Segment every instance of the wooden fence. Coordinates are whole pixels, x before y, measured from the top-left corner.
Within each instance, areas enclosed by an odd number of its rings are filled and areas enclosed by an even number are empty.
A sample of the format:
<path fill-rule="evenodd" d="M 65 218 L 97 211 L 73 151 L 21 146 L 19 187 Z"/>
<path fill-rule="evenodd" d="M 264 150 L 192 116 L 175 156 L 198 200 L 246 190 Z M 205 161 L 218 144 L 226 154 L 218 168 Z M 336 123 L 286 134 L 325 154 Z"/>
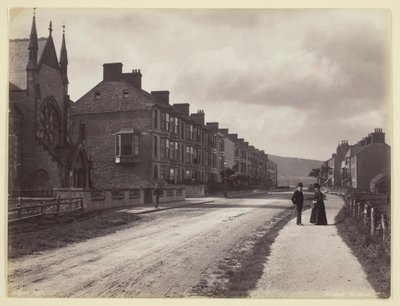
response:
<path fill-rule="evenodd" d="M 390 207 L 387 194 L 355 194 L 346 196 L 345 208 L 347 213 L 360 223 L 363 228 L 372 236 L 377 237 L 381 237 L 384 242 L 387 242 L 390 238 Z"/>
<path fill-rule="evenodd" d="M 20 197 L 18 198 L 9 198 L 8 215 L 8 222 L 10 223 L 14 222 L 33 218 L 48 215 L 59 215 L 79 211 L 83 209 L 82 198 L 32 198 Z"/>

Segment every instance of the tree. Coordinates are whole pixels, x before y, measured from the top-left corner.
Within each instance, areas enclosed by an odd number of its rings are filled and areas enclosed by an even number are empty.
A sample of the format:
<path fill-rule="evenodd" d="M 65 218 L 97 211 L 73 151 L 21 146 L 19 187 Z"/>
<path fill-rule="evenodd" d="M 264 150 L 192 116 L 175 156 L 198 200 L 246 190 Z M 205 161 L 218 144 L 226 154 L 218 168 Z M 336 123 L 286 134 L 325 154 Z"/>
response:
<path fill-rule="evenodd" d="M 314 168 L 314 170 L 313 168 L 309 174 L 310 177 L 315 177 L 317 180 L 319 184 L 320 180 L 321 174 L 321 169 L 319 168 Z"/>

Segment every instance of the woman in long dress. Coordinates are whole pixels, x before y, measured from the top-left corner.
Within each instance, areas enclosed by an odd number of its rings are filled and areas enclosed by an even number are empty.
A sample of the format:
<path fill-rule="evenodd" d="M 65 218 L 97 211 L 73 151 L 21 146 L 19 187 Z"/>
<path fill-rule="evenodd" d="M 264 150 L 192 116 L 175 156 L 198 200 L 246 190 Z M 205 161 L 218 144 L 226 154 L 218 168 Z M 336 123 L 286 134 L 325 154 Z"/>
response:
<path fill-rule="evenodd" d="M 327 220 L 325 207 L 324 202 L 325 195 L 321 192 L 320 187 L 320 185 L 316 183 L 317 184 L 314 184 L 315 195 L 314 193 L 313 208 L 311 214 L 310 223 L 317 225 L 327 225 Z"/>

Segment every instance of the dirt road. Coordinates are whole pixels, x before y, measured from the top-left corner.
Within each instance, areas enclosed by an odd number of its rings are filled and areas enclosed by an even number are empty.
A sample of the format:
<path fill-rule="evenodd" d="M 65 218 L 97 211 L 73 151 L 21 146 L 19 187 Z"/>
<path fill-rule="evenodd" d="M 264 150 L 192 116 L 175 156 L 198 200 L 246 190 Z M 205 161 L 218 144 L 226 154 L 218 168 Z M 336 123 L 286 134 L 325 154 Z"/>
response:
<path fill-rule="evenodd" d="M 142 220 L 128 229 L 103 237 L 96 238 L 56 250 L 49 251 L 9 261 L 9 296 L 16 297 L 186 297 L 195 295 L 193 289 L 201 280 L 202 275 L 217 263 L 229 259 L 239 241 L 246 241 L 248 236 L 256 237 L 257 230 L 268 220 L 279 221 L 279 214 L 290 215 L 288 198 L 289 194 L 277 196 L 271 196 L 267 199 L 217 199 L 212 203 L 157 212 L 142 216 Z"/>

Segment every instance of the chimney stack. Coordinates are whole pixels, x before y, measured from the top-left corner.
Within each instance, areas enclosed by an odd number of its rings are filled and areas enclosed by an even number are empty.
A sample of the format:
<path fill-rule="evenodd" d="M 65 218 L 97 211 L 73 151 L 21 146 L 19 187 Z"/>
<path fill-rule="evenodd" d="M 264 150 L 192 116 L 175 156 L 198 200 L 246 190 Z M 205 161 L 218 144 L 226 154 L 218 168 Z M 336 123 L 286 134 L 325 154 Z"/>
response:
<path fill-rule="evenodd" d="M 142 89 L 142 77 L 141 70 L 139 69 L 133 69 L 131 73 L 123 73 L 123 79 L 131 84 L 138 89 Z"/>
<path fill-rule="evenodd" d="M 228 134 L 228 136 L 234 140 L 234 141 L 238 140 L 238 134 Z"/>
<path fill-rule="evenodd" d="M 169 105 L 169 96 L 170 92 L 168 91 L 151 91 L 151 95 L 152 95 L 157 98 L 156 99 L 165 104 Z"/>
<path fill-rule="evenodd" d="M 385 143 L 385 132 L 384 134 L 381 128 L 376 128 L 374 132 L 372 134 L 371 132 L 372 143 Z"/>
<path fill-rule="evenodd" d="M 225 135 L 225 136 L 229 134 L 229 129 L 225 128 L 222 128 L 218 130 Z"/>
<path fill-rule="evenodd" d="M 189 116 L 189 114 L 190 104 L 188 103 L 176 103 L 178 104 L 173 104 L 173 107 L 179 112 L 185 115 Z"/>
<path fill-rule="evenodd" d="M 189 116 L 198 123 L 204 125 L 205 123 L 205 115 L 203 110 L 198 110 L 197 113 L 194 113 Z"/>
<path fill-rule="evenodd" d="M 208 127 L 214 131 L 218 131 L 219 127 L 219 123 L 217 122 L 209 122 L 206 124 L 207 126 Z"/>
<path fill-rule="evenodd" d="M 103 64 L 103 81 L 120 81 L 122 76 L 122 68 L 123 64 L 121 63 L 107 63 Z"/>

